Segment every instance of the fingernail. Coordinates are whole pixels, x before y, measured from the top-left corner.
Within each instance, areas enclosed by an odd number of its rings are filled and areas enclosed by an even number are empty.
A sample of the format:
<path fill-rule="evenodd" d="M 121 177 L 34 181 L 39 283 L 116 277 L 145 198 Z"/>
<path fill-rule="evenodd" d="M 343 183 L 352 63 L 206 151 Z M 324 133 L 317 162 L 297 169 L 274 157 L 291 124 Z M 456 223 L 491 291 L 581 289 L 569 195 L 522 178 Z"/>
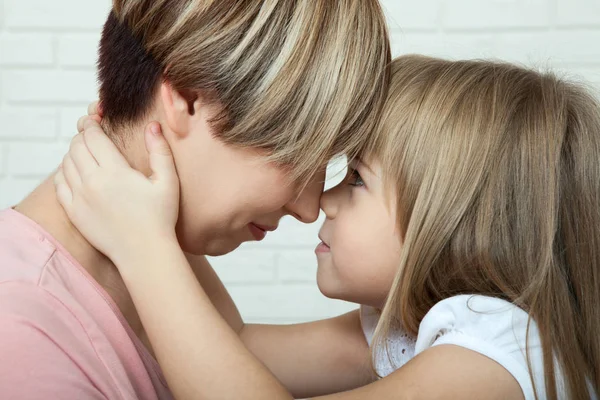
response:
<path fill-rule="evenodd" d="M 150 127 L 152 133 L 157 136 L 161 136 L 161 129 L 159 124 L 154 123 L 154 124 L 151 125 L 151 129 Z"/>

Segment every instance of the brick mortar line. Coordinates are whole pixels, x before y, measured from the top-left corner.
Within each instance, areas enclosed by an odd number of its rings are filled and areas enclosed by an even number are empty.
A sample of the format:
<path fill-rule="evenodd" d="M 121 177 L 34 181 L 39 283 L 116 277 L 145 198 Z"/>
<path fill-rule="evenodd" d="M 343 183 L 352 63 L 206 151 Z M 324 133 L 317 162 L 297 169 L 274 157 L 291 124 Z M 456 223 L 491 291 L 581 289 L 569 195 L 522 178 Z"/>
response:
<path fill-rule="evenodd" d="M 2 155 L 2 159 L 1 161 L 2 165 L 0 167 L 0 177 L 4 178 L 8 177 L 8 146 L 4 143 L 0 143 L 0 151 Z"/>

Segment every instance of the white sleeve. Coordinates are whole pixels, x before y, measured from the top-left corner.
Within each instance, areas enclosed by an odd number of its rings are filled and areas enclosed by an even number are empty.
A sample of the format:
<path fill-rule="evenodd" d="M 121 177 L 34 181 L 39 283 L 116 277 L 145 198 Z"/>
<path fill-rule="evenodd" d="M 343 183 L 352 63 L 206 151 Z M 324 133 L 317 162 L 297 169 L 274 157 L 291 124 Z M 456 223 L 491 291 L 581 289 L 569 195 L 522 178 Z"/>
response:
<path fill-rule="evenodd" d="M 525 350 L 527 343 L 537 391 L 540 398 L 545 398 L 545 387 L 542 350 L 537 327 L 533 320 L 529 327 L 529 343 L 526 339 L 529 317 L 525 311 L 510 303 L 500 299 L 475 295 L 471 296 L 463 295 L 446 299 L 435 305 L 426 315 L 420 324 L 415 351 L 416 355 L 436 345 L 454 345 L 466 348 L 488 357 L 504 367 L 518 381 L 526 400 L 535 399 L 534 391 Z"/>

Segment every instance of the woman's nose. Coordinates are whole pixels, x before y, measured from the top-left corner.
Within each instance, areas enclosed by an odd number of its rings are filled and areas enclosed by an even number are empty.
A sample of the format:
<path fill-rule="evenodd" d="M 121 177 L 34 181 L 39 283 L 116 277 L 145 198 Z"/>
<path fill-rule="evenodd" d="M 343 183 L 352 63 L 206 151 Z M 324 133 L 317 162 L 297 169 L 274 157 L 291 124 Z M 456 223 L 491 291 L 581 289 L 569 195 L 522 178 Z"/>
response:
<path fill-rule="evenodd" d="M 322 174 L 317 174 L 300 194 L 300 195 L 291 202 L 286 205 L 286 211 L 301 222 L 306 223 L 310 223 L 314 222 L 318 219 L 320 207 L 320 199 L 323 192 L 325 176 L 323 172 Z"/>

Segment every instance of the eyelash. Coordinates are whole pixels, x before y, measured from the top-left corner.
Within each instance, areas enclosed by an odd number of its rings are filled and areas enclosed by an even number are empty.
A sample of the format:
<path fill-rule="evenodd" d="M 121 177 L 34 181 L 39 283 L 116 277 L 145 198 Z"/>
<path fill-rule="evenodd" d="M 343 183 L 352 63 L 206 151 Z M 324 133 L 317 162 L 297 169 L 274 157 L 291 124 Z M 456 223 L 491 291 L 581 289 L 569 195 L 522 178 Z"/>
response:
<path fill-rule="evenodd" d="M 351 186 L 356 187 L 361 187 L 365 185 L 363 180 L 359 172 L 355 169 L 351 169 L 350 172 L 348 180 L 348 184 Z"/>

